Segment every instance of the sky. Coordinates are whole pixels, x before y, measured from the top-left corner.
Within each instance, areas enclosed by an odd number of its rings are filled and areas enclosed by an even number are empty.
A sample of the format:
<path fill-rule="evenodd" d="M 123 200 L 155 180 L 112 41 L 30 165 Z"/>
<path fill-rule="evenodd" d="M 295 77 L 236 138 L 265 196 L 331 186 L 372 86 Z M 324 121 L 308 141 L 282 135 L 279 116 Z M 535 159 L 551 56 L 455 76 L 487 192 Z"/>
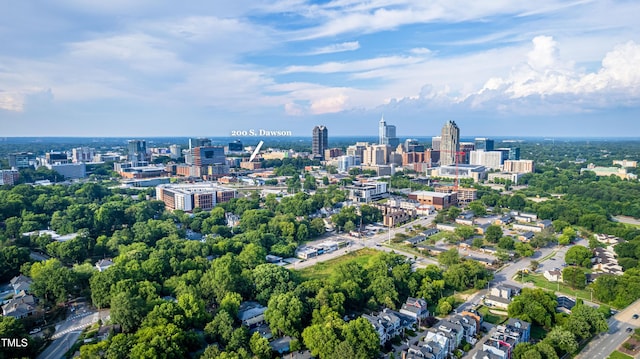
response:
<path fill-rule="evenodd" d="M 319 1 L 293 0 L 175 1 L 165 0 L 55 0 L 0 1 L 0 136 L 228 136 L 234 131 L 289 131 L 295 136 L 310 136 L 314 125 L 326 125 L 330 135 L 375 135 L 380 117 L 396 127 L 400 137 L 437 135 L 445 121 L 455 120 L 464 136 L 638 136 L 640 129 L 640 1 L 630 0 L 545 0 L 531 1 L 499 0 L 339 0 Z"/>

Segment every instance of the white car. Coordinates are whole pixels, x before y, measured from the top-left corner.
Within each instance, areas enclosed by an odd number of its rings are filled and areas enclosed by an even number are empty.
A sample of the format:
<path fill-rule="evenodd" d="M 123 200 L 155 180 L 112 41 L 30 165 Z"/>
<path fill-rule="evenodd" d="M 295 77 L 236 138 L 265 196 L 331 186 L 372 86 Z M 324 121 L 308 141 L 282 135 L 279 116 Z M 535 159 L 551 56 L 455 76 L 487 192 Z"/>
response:
<path fill-rule="evenodd" d="M 41 331 L 43 329 L 41 328 L 36 328 L 32 329 L 29 333 L 30 334 L 35 334 Z"/>

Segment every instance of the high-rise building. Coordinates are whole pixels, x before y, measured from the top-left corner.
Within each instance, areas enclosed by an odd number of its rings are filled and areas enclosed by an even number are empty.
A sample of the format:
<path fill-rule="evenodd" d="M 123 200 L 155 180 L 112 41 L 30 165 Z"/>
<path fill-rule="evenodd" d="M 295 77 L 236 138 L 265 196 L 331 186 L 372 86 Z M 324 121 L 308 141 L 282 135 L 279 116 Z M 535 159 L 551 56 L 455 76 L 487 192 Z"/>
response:
<path fill-rule="evenodd" d="M 399 144 L 399 140 L 396 136 L 396 127 L 393 125 L 387 125 L 383 117 L 382 117 L 379 123 L 379 145 L 388 145 L 392 148 L 396 148 Z"/>
<path fill-rule="evenodd" d="M 178 159 L 181 155 L 181 149 L 180 145 L 176 144 L 173 144 L 169 146 L 170 152 L 170 158 L 174 159 Z"/>
<path fill-rule="evenodd" d="M 502 153 L 499 151 L 492 151 L 476 150 L 470 152 L 470 159 L 469 164 L 474 165 L 481 165 L 493 169 L 501 169 L 502 161 Z"/>
<path fill-rule="evenodd" d="M 508 159 L 509 160 L 515 161 L 520 160 L 520 148 L 518 147 L 511 147 L 513 148 L 509 148 Z"/>
<path fill-rule="evenodd" d="M 458 127 L 454 121 L 448 121 L 443 127 L 441 132 L 440 159 L 440 165 L 451 165 L 457 163 L 456 158 L 457 154 L 460 150 L 460 132 Z"/>
<path fill-rule="evenodd" d="M 128 140 L 128 153 L 127 160 L 131 162 L 135 165 L 139 164 L 141 162 L 147 162 L 147 155 L 146 140 Z"/>
<path fill-rule="evenodd" d="M 504 160 L 503 170 L 504 172 L 513 173 L 532 173 L 535 171 L 534 162 L 531 160 Z"/>
<path fill-rule="evenodd" d="M 424 145 L 419 144 L 418 140 L 414 139 L 406 139 L 404 145 L 404 150 L 407 152 L 424 152 L 425 148 Z"/>
<path fill-rule="evenodd" d="M 231 152 L 242 152 L 243 150 L 243 143 L 239 140 L 235 140 L 235 141 L 228 143 L 228 151 Z"/>
<path fill-rule="evenodd" d="M 94 148 L 86 147 L 79 147 L 77 148 L 73 148 L 72 151 L 72 160 L 74 163 L 85 162 L 92 162 L 95 155 L 95 150 Z"/>
<path fill-rule="evenodd" d="M 442 137 L 440 136 L 434 136 L 433 138 L 432 136 L 431 148 L 435 151 L 440 151 L 441 145 L 441 141 Z"/>
<path fill-rule="evenodd" d="M 212 145 L 212 141 L 210 139 L 206 138 L 190 138 L 189 141 L 189 148 L 201 147 L 206 146 L 210 146 Z"/>
<path fill-rule="evenodd" d="M 17 170 L 0 170 L 0 185 L 7 185 L 11 186 L 16 184 L 18 182 L 19 178 L 19 171 Z"/>
<path fill-rule="evenodd" d="M 226 162 L 224 152 L 224 148 L 220 146 L 202 146 L 198 147 L 192 148 L 192 154 L 193 164 L 196 166 L 206 166 L 216 164 L 222 164 Z"/>
<path fill-rule="evenodd" d="M 475 138 L 475 150 L 493 151 L 494 149 L 494 140 L 487 138 Z"/>
<path fill-rule="evenodd" d="M 317 158 L 324 159 L 324 152 L 328 147 L 328 130 L 325 126 L 321 125 L 313 127 L 312 136 L 312 157 Z"/>
<path fill-rule="evenodd" d="M 352 156 L 357 157 L 359 162 L 365 161 L 364 160 L 364 152 L 366 148 L 369 144 L 366 142 L 356 142 L 356 144 L 348 147 L 346 152 L 347 156 Z"/>

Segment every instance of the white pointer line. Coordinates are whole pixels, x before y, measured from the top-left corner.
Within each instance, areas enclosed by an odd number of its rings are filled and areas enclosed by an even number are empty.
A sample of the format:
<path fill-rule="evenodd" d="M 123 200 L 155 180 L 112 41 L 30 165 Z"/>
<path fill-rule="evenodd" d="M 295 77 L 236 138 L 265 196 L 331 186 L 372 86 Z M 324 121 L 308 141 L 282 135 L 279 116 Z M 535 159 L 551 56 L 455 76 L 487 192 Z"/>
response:
<path fill-rule="evenodd" d="M 258 144 L 250 157 L 249 162 L 253 161 L 253 160 L 259 152 L 261 147 L 262 146 L 264 142 L 262 141 L 260 141 L 259 144 Z"/>

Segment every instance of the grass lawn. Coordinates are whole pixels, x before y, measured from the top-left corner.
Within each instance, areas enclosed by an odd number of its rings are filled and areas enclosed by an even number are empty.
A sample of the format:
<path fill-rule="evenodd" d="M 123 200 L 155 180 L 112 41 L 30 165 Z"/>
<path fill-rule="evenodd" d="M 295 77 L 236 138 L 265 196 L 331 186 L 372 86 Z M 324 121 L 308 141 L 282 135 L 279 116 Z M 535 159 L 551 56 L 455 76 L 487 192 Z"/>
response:
<path fill-rule="evenodd" d="M 634 358 L 630 356 L 625 354 L 618 351 L 614 351 L 608 358 L 609 359 L 632 359 Z"/>
<path fill-rule="evenodd" d="M 506 315 L 504 316 L 496 314 L 490 312 L 488 307 L 484 306 L 480 306 L 477 310 L 483 317 L 486 322 L 493 324 L 501 324 L 505 322 L 508 318 Z"/>
<path fill-rule="evenodd" d="M 361 265 L 365 265 L 373 257 L 382 253 L 373 249 L 365 248 L 351 253 L 349 253 L 340 257 L 323 262 L 318 263 L 310 267 L 305 268 L 296 272 L 298 273 L 303 280 L 307 280 L 322 279 L 328 277 L 332 272 L 333 268 L 342 263 L 351 262 L 355 262 Z"/>
<path fill-rule="evenodd" d="M 532 282 L 535 286 L 556 292 L 560 292 L 568 295 L 573 296 L 587 300 L 591 301 L 591 292 L 587 290 L 574 289 L 562 283 L 549 282 L 543 275 L 537 275 L 526 274 L 523 276 L 524 282 Z M 522 282 L 522 278 L 519 274 L 513 279 L 519 282 Z"/>

